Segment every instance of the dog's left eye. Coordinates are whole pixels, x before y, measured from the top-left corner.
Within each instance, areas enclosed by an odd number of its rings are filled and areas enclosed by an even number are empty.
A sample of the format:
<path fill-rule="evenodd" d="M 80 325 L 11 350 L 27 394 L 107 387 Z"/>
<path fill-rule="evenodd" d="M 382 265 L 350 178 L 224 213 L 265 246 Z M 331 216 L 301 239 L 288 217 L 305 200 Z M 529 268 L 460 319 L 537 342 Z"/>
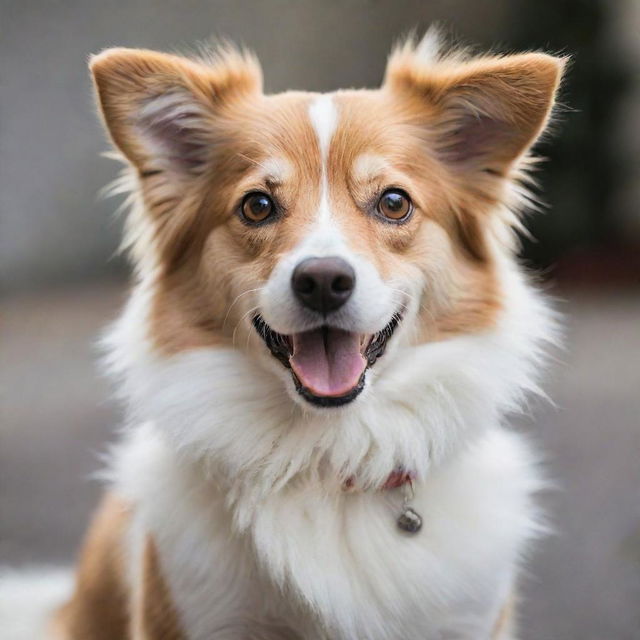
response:
<path fill-rule="evenodd" d="M 377 207 L 378 212 L 387 219 L 397 222 L 403 221 L 409 218 L 413 210 L 413 205 L 408 195 L 403 191 L 399 189 L 389 189 L 383 193 L 378 202 Z"/>
<path fill-rule="evenodd" d="M 274 213 L 275 207 L 273 200 L 267 194 L 260 192 L 253 192 L 246 195 L 242 202 L 241 209 L 243 217 L 250 222 L 256 223 L 264 221 Z"/>

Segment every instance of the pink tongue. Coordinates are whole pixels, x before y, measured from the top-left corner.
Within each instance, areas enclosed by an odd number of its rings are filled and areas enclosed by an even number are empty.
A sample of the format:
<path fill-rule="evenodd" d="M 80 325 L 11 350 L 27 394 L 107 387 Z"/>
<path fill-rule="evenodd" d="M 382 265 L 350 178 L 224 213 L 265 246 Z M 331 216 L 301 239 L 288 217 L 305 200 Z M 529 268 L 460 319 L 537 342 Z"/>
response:
<path fill-rule="evenodd" d="M 325 328 L 293 335 L 293 355 L 290 360 L 291 366 L 302 385 L 317 396 L 325 396 L 336 397 L 344 395 L 356 387 L 366 367 L 366 362 L 360 351 L 360 334 Z"/>

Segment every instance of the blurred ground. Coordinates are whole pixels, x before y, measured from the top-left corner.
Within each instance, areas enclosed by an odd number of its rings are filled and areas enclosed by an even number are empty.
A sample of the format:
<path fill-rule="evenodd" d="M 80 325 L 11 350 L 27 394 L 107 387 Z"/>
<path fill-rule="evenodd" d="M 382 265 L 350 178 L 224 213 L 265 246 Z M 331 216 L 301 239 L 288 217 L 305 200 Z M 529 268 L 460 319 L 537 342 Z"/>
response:
<path fill-rule="evenodd" d="M 585 294 L 569 294 L 563 308 L 568 317 L 568 351 L 549 388 L 558 408 L 536 406 L 533 419 L 520 419 L 521 427 L 542 443 L 557 490 L 544 498 L 558 533 L 541 544 L 531 559 L 523 590 L 523 640 L 640 640 L 640 327 L 640 297 L 637 293 Z M 3 301 L 0 347 L 0 386 L 2 414 L 0 428 L 0 563 L 70 562 L 100 488 L 90 475 L 100 467 L 100 457 L 118 425 L 118 410 L 108 402 L 108 384 L 95 374 L 95 338 L 108 320 L 114 317 L 124 296 L 124 288 L 116 284 L 17 296 Z"/>

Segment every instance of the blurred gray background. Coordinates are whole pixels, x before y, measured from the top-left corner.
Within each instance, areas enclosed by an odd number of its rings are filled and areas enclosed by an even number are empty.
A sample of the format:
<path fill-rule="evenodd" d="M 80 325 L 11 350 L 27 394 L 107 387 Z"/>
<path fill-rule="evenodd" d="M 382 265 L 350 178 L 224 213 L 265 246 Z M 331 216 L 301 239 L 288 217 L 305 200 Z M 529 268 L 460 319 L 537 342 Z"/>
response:
<path fill-rule="evenodd" d="M 122 221 L 112 215 L 119 201 L 98 199 L 97 192 L 117 175 L 117 164 L 98 155 L 108 148 L 95 114 L 86 64 L 89 55 L 108 46 L 120 45 L 184 51 L 220 35 L 252 47 L 262 60 L 268 91 L 292 88 L 323 90 L 348 86 L 374 86 L 380 81 L 391 42 L 410 30 L 441 21 L 464 41 L 503 51 L 536 48 L 572 54 L 574 61 L 563 95 L 564 110 L 555 140 L 540 149 L 549 159 L 541 178 L 549 210 L 529 220 L 538 242 L 525 242 L 523 259 L 543 273 L 566 316 L 568 350 L 547 386 L 557 406 L 539 405 L 517 424 L 541 444 L 557 489 L 543 497 L 557 532 L 532 554 L 522 589 L 523 640 L 639 640 L 640 634 L 640 4 L 637 0 L 421 0 L 210 0 L 206 2 L 190 0 L 0 0 L 0 533 L 0 565 L 71 561 L 101 488 L 92 477 L 121 419 L 107 384 L 96 374 L 94 342 L 102 327 L 116 316 L 126 293 L 126 268 L 116 251 Z"/>

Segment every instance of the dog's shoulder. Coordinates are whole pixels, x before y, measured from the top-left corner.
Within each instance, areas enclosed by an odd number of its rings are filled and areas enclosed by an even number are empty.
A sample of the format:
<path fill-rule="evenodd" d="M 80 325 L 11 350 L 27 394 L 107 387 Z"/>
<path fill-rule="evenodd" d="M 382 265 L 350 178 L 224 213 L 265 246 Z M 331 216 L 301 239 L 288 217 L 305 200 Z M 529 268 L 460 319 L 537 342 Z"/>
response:
<path fill-rule="evenodd" d="M 78 566 L 75 589 L 72 598 L 57 613 L 53 621 L 54 637 L 64 640 L 111 640 L 115 638 L 144 638 L 148 640 L 180 640 L 184 638 L 162 571 L 154 539 L 147 535 L 138 549 L 130 543 L 132 511 L 128 503 L 113 494 L 107 494 L 96 513 L 86 538 Z"/>

